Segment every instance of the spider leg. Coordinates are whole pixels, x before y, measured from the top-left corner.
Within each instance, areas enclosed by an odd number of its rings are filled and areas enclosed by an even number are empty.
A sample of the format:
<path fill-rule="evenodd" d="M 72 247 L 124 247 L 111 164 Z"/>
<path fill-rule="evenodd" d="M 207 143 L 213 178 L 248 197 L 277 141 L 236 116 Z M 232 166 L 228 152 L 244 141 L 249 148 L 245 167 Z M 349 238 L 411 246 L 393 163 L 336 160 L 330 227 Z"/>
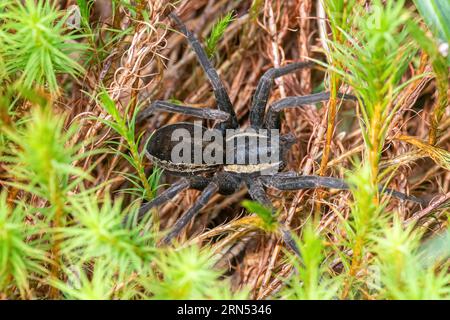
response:
<path fill-rule="evenodd" d="M 221 80 L 218 75 L 217 71 L 212 66 L 206 53 L 198 40 L 195 36 L 174 13 L 169 14 L 170 18 L 174 20 L 178 28 L 186 37 L 195 53 L 198 60 L 212 85 L 214 93 L 219 109 L 229 114 L 230 118 L 226 122 L 223 127 L 226 128 L 232 128 L 234 129 L 238 127 L 238 122 L 229 97 Z"/>
<path fill-rule="evenodd" d="M 326 188 L 345 190 L 348 190 L 349 188 L 348 184 L 344 181 L 338 178 L 315 176 L 300 176 L 302 175 L 293 176 L 281 175 L 277 174 L 273 176 L 262 176 L 261 179 L 265 186 L 274 188 L 279 190 L 286 191 L 305 189 L 312 189 L 325 187 Z"/>
<path fill-rule="evenodd" d="M 167 189 L 150 201 L 145 203 L 140 207 L 137 218 L 139 222 L 148 211 L 155 207 L 159 206 L 165 203 L 170 200 L 174 197 L 179 193 L 189 188 L 191 183 L 187 179 L 183 178 L 178 181 L 172 185 Z"/>
<path fill-rule="evenodd" d="M 271 209 L 273 214 L 275 214 L 275 209 L 272 203 L 268 197 L 260 180 L 257 178 L 255 179 L 247 179 L 246 183 L 250 197 L 255 201 L 256 201 Z M 295 252 L 296 255 L 300 257 L 300 252 L 293 238 L 291 233 L 284 225 L 280 225 L 280 229 L 283 240 L 290 249 Z"/>
<path fill-rule="evenodd" d="M 176 222 L 172 229 L 162 240 L 162 244 L 169 244 L 173 238 L 177 236 L 183 229 L 199 212 L 207 203 L 212 196 L 219 190 L 219 185 L 213 181 L 208 184 L 192 207 L 190 207 L 186 213 Z"/>
<path fill-rule="evenodd" d="M 208 184 L 210 180 L 206 178 L 199 176 L 195 176 L 190 178 L 183 178 L 179 180 L 172 185 L 167 189 L 150 201 L 142 204 L 138 212 L 137 219 L 138 222 L 141 221 L 144 216 L 147 212 L 153 208 L 161 205 L 169 201 L 174 198 L 177 194 L 189 188 L 200 190 L 203 190 Z"/>
<path fill-rule="evenodd" d="M 293 72 L 300 69 L 309 67 L 313 66 L 313 62 L 300 62 L 298 63 L 294 63 L 278 68 L 272 68 L 266 71 L 262 77 L 261 77 L 254 94 L 252 104 L 250 111 L 250 123 L 253 128 L 259 128 L 263 127 L 264 115 L 268 99 L 270 94 L 274 79 L 285 75 Z"/>
<path fill-rule="evenodd" d="M 193 205 L 175 224 L 171 231 L 166 236 L 162 241 L 163 244 L 168 244 L 172 239 L 178 235 L 181 231 L 198 213 L 207 203 L 212 196 L 217 192 L 227 195 L 236 192 L 240 187 L 241 183 L 241 179 L 239 176 L 224 172 L 218 172 L 212 178 L 208 178 L 197 176 L 190 178 L 190 187 L 196 189 L 203 191 L 197 200 Z"/>
<path fill-rule="evenodd" d="M 280 123 L 279 114 L 283 109 L 297 107 L 301 107 L 305 105 L 312 104 L 324 101 L 328 101 L 330 98 L 330 92 L 322 92 L 309 95 L 301 96 L 287 97 L 283 99 L 277 101 L 271 105 L 269 107 L 265 120 L 265 124 L 266 128 L 273 129 L 280 129 Z M 338 93 L 338 97 L 345 100 L 357 100 L 353 95 Z"/>
<path fill-rule="evenodd" d="M 332 189 L 347 190 L 349 189 L 349 185 L 341 179 L 331 177 L 313 176 L 297 176 L 295 177 L 277 174 L 273 176 L 261 177 L 263 184 L 269 187 L 284 191 L 289 191 L 305 189 L 328 188 Z M 406 200 L 422 204 L 423 200 L 414 196 L 409 195 L 387 188 L 379 186 L 379 191 L 389 194 L 401 200 Z"/>
<path fill-rule="evenodd" d="M 137 117 L 136 122 L 141 122 L 151 115 L 154 111 L 159 110 L 167 112 L 178 113 L 204 119 L 209 119 L 221 121 L 225 121 L 229 119 L 230 115 L 223 111 L 215 109 L 205 108 L 196 108 L 187 106 L 179 105 L 165 101 L 156 100 L 151 105 L 140 112 Z"/>

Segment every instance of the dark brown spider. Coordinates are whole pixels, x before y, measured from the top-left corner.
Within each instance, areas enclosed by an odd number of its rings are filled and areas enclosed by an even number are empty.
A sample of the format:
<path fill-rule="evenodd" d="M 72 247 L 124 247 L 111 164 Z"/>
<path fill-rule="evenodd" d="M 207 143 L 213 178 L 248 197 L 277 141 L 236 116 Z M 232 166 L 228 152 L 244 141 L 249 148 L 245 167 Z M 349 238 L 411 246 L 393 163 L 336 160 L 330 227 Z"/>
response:
<path fill-rule="evenodd" d="M 179 113 L 205 119 L 210 119 L 220 121 L 216 127 L 227 141 L 233 140 L 232 146 L 234 157 L 232 163 L 225 161 L 207 162 L 189 157 L 189 161 L 174 161 L 172 153 L 178 141 L 172 141 L 173 133 L 178 129 L 193 135 L 195 130 L 200 130 L 203 134 L 211 130 L 195 123 L 179 123 L 167 125 L 156 130 L 148 144 L 146 152 L 148 158 L 166 171 L 174 175 L 182 176 L 181 179 L 151 201 L 142 205 L 139 211 L 140 218 L 152 208 L 161 205 L 170 200 L 185 189 L 195 189 L 203 191 L 197 200 L 177 222 L 162 242 L 167 244 L 197 215 L 215 193 L 229 195 L 239 190 L 243 184 L 247 187 L 250 197 L 255 201 L 275 210 L 264 188 L 274 188 L 278 190 L 293 190 L 323 188 L 347 190 L 349 187 L 347 183 L 338 178 L 315 176 L 301 176 L 294 172 L 280 172 L 285 166 L 285 155 L 294 142 L 293 136 L 289 134 L 280 136 L 278 157 L 275 162 L 264 160 L 264 156 L 273 145 L 266 148 L 251 144 L 245 139 L 260 134 L 261 129 L 269 129 L 263 136 L 270 141 L 271 129 L 280 129 L 280 120 L 279 113 L 284 109 L 312 104 L 328 100 L 330 96 L 329 91 L 303 96 L 288 97 L 275 102 L 265 110 L 274 79 L 306 67 L 310 67 L 311 63 L 294 63 L 278 68 L 269 69 L 262 77 L 257 86 L 250 111 L 250 125 L 254 130 L 241 131 L 229 136 L 225 134 L 227 130 L 240 128 L 228 95 L 216 71 L 212 66 L 200 43 L 175 14 L 170 14 L 180 31 L 186 36 L 213 88 L 218 110 L 206 108 L 195 108 L 178 105 L 165 101 L 155 101 L 150 107 L 143 110 L 138 117 L 138 121 L 143 120 L 156 110 Z M 287 245 L 298 254 L 298 250 L 288 229 L 280 224 L 282 238 Z M 388 189 L 382 190 L 402 200 L 408 200 L 421 203 L 421 199 Z M 205 142 L 194 139 L 189 142 L 191 147 L 200 146 L 201 151 L 205 151 Z M 270 167 L 276 164 L 277 170 L 268 175 L 261 172 Z M 338 94 L 341 99 L 356 100 L 352 95 Z M 257 163 L 249 163 L 250 156 L 256 157 Z M 245 160 L 236 165 L 236 159 L 240 158 Z"/>

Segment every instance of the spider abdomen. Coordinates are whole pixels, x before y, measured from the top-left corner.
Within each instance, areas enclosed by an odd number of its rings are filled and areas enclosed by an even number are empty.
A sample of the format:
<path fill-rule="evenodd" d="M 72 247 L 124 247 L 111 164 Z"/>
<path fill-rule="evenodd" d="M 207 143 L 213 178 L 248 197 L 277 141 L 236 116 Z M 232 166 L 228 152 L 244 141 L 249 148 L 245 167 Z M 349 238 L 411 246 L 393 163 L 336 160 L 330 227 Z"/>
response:
<path fill-rule="evenodd" d="M 216 129 L 209 129 L 197 123 L 177 123 L 164 126 L 154 132 L 148 144 L 146 152 L 148 158 L 162 168 L 170 172 L 180 175 L 192 175 L 211 172 L 216 172 L 221 170 L 241 174 L 248 174 L 259 173 L 265 175 L 275 174 L 283 168 L 285 149 L 291 145 L 286 145 L 286 136 L 278 136 L 278 130 L 255 129 L 251 128 L 245 129 L 230 129 L 223 131 Z"/>
<path fill-rule="evenodd" d="M 147 146 L 146 155 L 149 159 L 159 167 L 167 171 L 180 175 L 193 175 L 197 174 L 218 171 L 222 165 L 223 160 L 211 161 L 211 157 L 204 157 L 205 153 L 211 148 L 211 143 L 206 143 L 203 138 L 210 130 L 200 125 L 191 123 L 177 123 L 164 126 L 156 130 L 151 137 Z"/>

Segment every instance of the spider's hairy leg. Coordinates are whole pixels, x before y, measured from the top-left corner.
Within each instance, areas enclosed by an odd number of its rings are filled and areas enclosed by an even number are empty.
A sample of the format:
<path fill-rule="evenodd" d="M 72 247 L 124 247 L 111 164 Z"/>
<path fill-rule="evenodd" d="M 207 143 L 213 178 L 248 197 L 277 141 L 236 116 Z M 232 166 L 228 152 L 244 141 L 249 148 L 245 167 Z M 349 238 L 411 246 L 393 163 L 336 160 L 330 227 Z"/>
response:
<path fill-rule="evenodd" d="M 229 97 L 221 80 L 216 70 L 212 66 L 205 51 L 196 37 L 185 25 L 178 16 L 173 13 L 169 14 L 171 19 L 175 21 L 178 29 L 185 35 L 196 55 L 197 59 L 205 72 L 213 88 L 214 93 L 219 109 L 229 114 L 230 118 L 224 123 L 224 127 L 234 129 L 238 127 L 238 122 Z"/>
<path fill-rule="evenodd" d="M 273 214 L 276 212 L 271 201 L 269 199 L 259 178 L 251 178 L 246 180 L 246 183 L 250 197 L 254 200 L 271 209 Z M 300 252 L 293 238 L 291 233 L 285 226 L 280 223 L 279 229 L 281 233 L 282 238 L 285 243 L 296 255 L 300 257 Z"/>
<path fill-rule="evenodd" d="M 162 241 L 162 244 L 167 244 L 182 231 L 182 230 L 199 212 L 207 203 L 214 194 L 218 192 L 224 195 L 234 194 L 241 186 L 241 179 L 239 176 L 224 172 L 218 172 L 212 177 L 207 178 L 200 176 L 196 176 L 190 177 L 190 186 L 191 188 L 203 191 L 197 200 L 193 205 L 175 224 L 171 231 L 166 236 Z"/>
<path fill-rule="evenodd" d="M 310 94 L 312 95 L 299 96 L 287 97 L 283 99 L 277 101 L 270 105 L 265 118 L 265 124 L 266 128 L 271 129 L 280 129 L 280 122 L 279 113 L 284 109 L 288 108 L 301 107 L 310 104 L 326 101 L 330 100 L 330 92 L 319 92 L 321 93 Z M 338 97 L 344 100 L 357 100 L 355 96 L 347 94 L 338 93 Z"/>
<path fill-rule="evenodd" d="M 158 110 L 166 112 L 177 113 L 195 117 L 199 118 L 206 119 L 216 120 L 221 122 L 229 120 L 230 115 L 223 111 L 215 109 L 205 108 L 197 108 L 175 104 L 167 101 L 163 101 L 157 100 L 151 104 L 151 105 L 140 112 L 139 113 L 136 120 L 138 123 L 141 122 L 150 116 L 154 111 Z"/>
<path fill-rule="evenodd" d="M 304 68 L 311 67 L 315 64 L 311 62 L 297 62 L 299 63 L 294 63 L 278 68 L 272 68 L 266 71 L 260 79 L 255 91 L 252 101 L 252 105 L 250 111 L 250 123 L 252 127 L 257 129 L 262 127 L 263 124 L 265 111 L 268 99 L 270 94 L 274 79 Z"/>
<path fill-rule="evenodd" d="M 268 187 L 273 188 L 284 191 L 289 191 L 305 189 L 312 189 L 324 187 L 326 188 L 344 190 L 348 190 L 349 188 L 348 184 L 344 181 L 338 178 L 315 176 L 288 175 L 282 174 L 277 174 L 273 176 L 265 176 L 261 177 L 261 180 L 264 185 Z"/>
<path fill-rule="evenodd" d="M 172 185 L 167 189 L 150 201 L 143 204 L 140 208 L 138 212 L 137 221 L 141 221 L 144 216 L 147 212 L 153 208 L 161 205 L 173 199 L 176 195 L 189 188 L 193 189 L 202 190 L 207 186 L 210 180 L 201 176 L 194 176 L 187 178 L 183 178 L 179 180 Z"/>
<path fill-rule="evenodd" d="M 153 208 L 161 205 L 172 199 L 174 197 L 181 192 L 189 188 L 191 184 L 189 180 L 185 178 L 182 178 L 171 186 L 166 190 L 156 197 L 150 201 L 145 203 L 140 207 L 137 218 L 138 221 L 141 221 L 144 216 L 147 212 Z"/>
<path fill-rule="evenodd" d="M 203 191 L 192 207 L 190 207 L 186 213 L 177 221 L 170 232 L 162 239 L 161 243 L 166 245 L 170 243 L 172 239 L 178 235 L 184 228 L 199 212 L 207 203 L 212 196 L 219 190 L 219 186 L 216 182 L 212 181 L 207 186 Z"/>
<path fill-rule="evenodd" d="M 297 177 L 276 174 L 278 175 L 263 177 L 261 178 L 264 185 L 268 187 L 284 191 L 291 191 L 305 189 L 310 189 L 325 188 L 343 190 L 349 190 L 349 185 L 344 180 L 332 177 L 312 176 L 295 176 Z M 379 186 L 379 191 L 390 195 L 402 200 L 406 200 L 418 203 L 423 205 L 423 200 L 414 196 L 409 195 L 387 188 Z"/>

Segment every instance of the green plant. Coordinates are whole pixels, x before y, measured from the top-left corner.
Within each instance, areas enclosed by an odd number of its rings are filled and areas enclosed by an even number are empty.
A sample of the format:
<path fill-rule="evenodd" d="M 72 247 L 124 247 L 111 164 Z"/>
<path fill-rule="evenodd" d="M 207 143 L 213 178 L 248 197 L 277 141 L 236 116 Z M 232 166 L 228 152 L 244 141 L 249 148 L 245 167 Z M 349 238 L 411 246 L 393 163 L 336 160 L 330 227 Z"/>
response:
<path fill-rule="evenodd" d="M 63 268 L 64 272 L 67 276 L 67 281 L 52 280 L 51 285 L 60 290 L 66 299 L 77 300 L 103 300 L 116 299 L 120 297 L 115 291 L 115 287 L 118 281 L 108 263 L 99 262 L 90 267 L 74 264 L 68 267 L 64 266 Z"/>
<path fill-rule="evenodd" d="M 73 126 L 66 131 L 63 130 L 64 118 L 60 116 L 55 116 L 49 107 L 37 107 L 23 126 L 4 127 L 4 132 L 12 143 L 1 160 L 7 161 L 10 174 L 18 181 L 10 184 L 35 194 L 59 206 L 64 197 L 83 179 L 87 179 L 88 175 L 83 171 L 71 166 L 73 162 L 86 155 L 77 154 L 80 146 L 70 144 L 70 140 L 77 128 Z M 72 181 L 68 178 L 73 175 L 79 178 Z"/>
<path fill-rule="evenodd" d="M 378 187 L 371 184 L 372 178 L 372 172 L 369 165 L 364 165 L 357 171 L 348 177 L 349 182 L 352 186 L 353 201 L 351 205 L 351 216 L 347 219 L 342 219 L 341 226 L 345 233 L 345 237 L 340 241 L 346 248 L 350 249 L 352 253 L 351 258 L 343 254 L 341 256 L 346 273 L 344 286 L 340 297 L 346 299 L 349 295 L 353 298 L 357 298 L 360 293 L 359 291 L 366 285 L 367 280 L 366 276 L 368 272 L 360 272 L 363 270 L 368 270 L 372 262 L 369 257 L 373 249 L 373 238 L 378 235 L 381 230 L 388 225 L 384 209 L 385 203 L 376 202 L 374 199 L 378 191 Z"/>
<path fill-rule="evenodd" d="M 151 231 L 143 233 L 143 226 L 138 224 L 125 225 L 121 201 L 116 200 L 114 203 L 107 197 L 101 200 L 104 202 L 100 205 L 94 196 L 84 195 L 71 198 L 69 207 L 73 220 L 71 224 L 56 230 L 61 238 L 61 253 L 71 261 L 78 263 L 84 263 L 92 261 L 103 256 L 109 256 L 110 268 L 119 270 L 123 273 L 142 271 L 145 265 L 150 262 L 153 256 L 154 246 L 154 235 Z"/>
<path fill-rule="evenodd" d="M 207 38 L 205 42 L 206 46 L 205 50 L 210 58 L 215 54 L 217 45 L 219 41 L 223 36 L 226 30 L 230 23 L 234 20 L 233 16 L 233 12 L 228 12 L 227 14 L 215 23 L 210 34 Z"/>
<path fill-rule="evenodd" d="M 116 299 L 168 297 L 179 298 L 206 298 L 235 297 L 226 281 L 219 280 L 221 272 L 212 268 L 214 261 L 211 250 L 190 247 L 180 251 L 171 249 L 157 249 L 155 241 L 159 236 L 157 229 L 148 227 L 153 223 L 149 218 L 138 224 L 135 219 L 123 219 L 137 214 L 137 208 L 133 205 L 125 207 L 120 199 L 111 199 L 108 192 L 99 198 L 97 188 L 87 189 L 83 185 L 91 177 L 73 165 L 74 161 L 95 153 L 83 151 L 72 142 L 76 126 L 71 127 L 66 133 L 63 128 L 64 118 L 53 114 L 49 107 L 35 107 L 29 119 L 22 124 L 2 128 L 7 140 L 7 148 L 3 149 L 2 161 L 7 163 L 9 175 L 5 184 L 11 189 L 1 193 L 0 201 L 0 290 L 15 298 L 17 289 L 22 298 L 33 298 L 30 281 L 39 281 L 49 289 L 48 296 L 52 298 L 91 299 Z M 44 201 L 29 204 L 25 207 L 22 203 L 8 202 L 7 197 L 15 188 Z M 236 297 L 244 298 L 247 294 L 243 291 L 236 293 Z M 27 224 L 25 217 L 34 216 L 33 221 Z M 179 296 L 173 286 L 180 289 Z"/>
<path fill-rule="evenodd" d="M 296 256 L 291 256 L 292 262 L 296 271 L 293 277 L 288 280 L 286 288 L 282 291 L 280 296 L 283 298 L 301 300 L 325 300 L 337 298 L 339 290 L 342 286 L 343 276 L 335 276 L 328 270 L 327 257 L 328 251 L 325 245 L 325 242 L 321 235 L 317 232 L 317 228 L 310 223 L 304 226 L 302 232 L 301 239 L 297 240 L 297 244 L 301 256 L 301 260 Z"/>
<path fill-rule="evenodd" d="M 394 216 L 393 226 L 384 228 L 382 234 L 374 239 L 376 243 L 375 251 L 377 255 L 375 265 L 379 271 L 379 281 L 381 285 L 381 298 L 388 299 L 414 300 L 425 299 L 449 299 L 450 295 L 450 276 L 447 271 L 448 266 L 448 262 L 443 264 L 439 259 L 433 263 L 427 266 L 423 264 L 424 252 L 419 252 L 420 239 L 422 235 L 411 227 L 405 228 L 400 220 Z"/>
<path fill-rule="evenodd" d="M 429 143 L 432 145 L 436 144 L 439 134 L 438 129 L 446 108 L 448 107 L 448 100 L 450 55 L 448 55 L 448 44 L 450 41 L 450 18 L 448 14 L 450 11 L 450 6 L 447 1 L 433 0 L 428 1 L 413 1 L 429 27 L 433 32 L 435 37 L 434 39 L 427 36 L 423 30 L 414 22 L 410 21 L 407 26 L 411 34 L 424 52 L 428 55 L 431 62 L 436 80 L 437 92 L 438 92 L 437 99 L 430 118 Z M 447 53 L 441 52 L 447 50 Z"/>
<path fill-rule="evenodd" d="M 27 298 L 31 297 L 30 285 L 29 280 L 38 275 L 46 275 L 47 273 L 42 264 L 49 261 L 45 258 L 44 246 L 40 238 L 30 241 L 28 240 L 37 234 L 38 228 L 29 224 L 23 222 L 26 213 L 22 204 L 18 204 L 13 208 L 13 204 L 9 204 L 7 200 L 7 193 L 3 191 L 0 195 L 0 292 L 12 293 L 15 285 L 19 290 L 22 298 Z"/>
<path fill-rule="evenodd" d="M 250 212 L 255 213 L 259 219 L 259 220 L 255 222 L 257 227 L 261 228 L 261 229 L 270 233 L 276 231 L 279 225 L 277 219 L 277 215 L 274 215 L 271 208 L 268 208 L 256 201 L 244 200 L 241 205 Z"/>
<path fill-rule="evenodd" d="M 332 69 L 342 69 L 341 61 L 337 60 L 334 60 L 331 53 L 327 50 L 324 52 L 326 53 L 328 62 L 333 68 L 329 70 L 329 81 L 330 99 L 327 108 L 327 124 L 326 141 L 323 152 L 319 173 L 321 175 L 325 175 L 331 148 L 331 144 L 335 128 L 335 123 L 338 111 L 339 111 L 339 102 L 337 96 L 337 94 L 342 83 L 339 73 Z M 352 11 L 356 1 L 332 0 L 323 0 L 322 3 L 326 11 L 331 29 L 332 42 L 338 44 L 345 45 L 346 39 L 344 33 L 349 32 L 352 25 L 350 22 Z"/>
<path fill-rule="evenodd" d="M 350 32 L 341 31 L 345 38 L 345 43 L 329 41 L 331 58 L 343 68 L 341 69 L 331 68 L 336 72 L 352 87 L 359 101 L 361 113 L 361 126 L 366 148 L 365 156 L 371 167 L 371 185 L 376 186 L 379 181 L 379 162 L 389 126 L 398 107 L 395 102 L 404 85 L 402 81 L 402 77 L 416 49 L 407 30 L 402 26 L 410 19 L 410 14 L 404 7 L 404 1 L 387 1 L 383 4 L 381 0 L 374 0 L 368 13 L 362 6 L 356 6 L 353 22 L 356 28 Z"/>
<path fill-rule="evenodd" d="M 200 250 L 197 246 L 191 246 L 178 250 L 172 249 L 161 251 L 156 261 L 158 272 L 151 277 L 142 279 L 144 286 L 148 293 L 154 299 L 216 299 L 231 298 L 242 299 L 246 298 L 247 294 L 245 290 L 235 295 L 231 294 L 230 286 L 226 280 L 220 281 L 221 272 L 213 268 L 216 261 L 209 250 L 205 249 Z M 156 281 L 157 277 L 161 277 L 161 281 Z"/>
<path fill-rule="evenodd" d="M 136 136 L 136 118 L 140 108 L 136 108 L 132 113 L 130 119 L 126 118 L 130 111 L 130 105 L 124 111 L 124 117 L 119 110 L 116 104 L 111 98 L 107 92 L 103 90 L 99 95 L 99 101 L 101 105 L 108 113 L 112 118 L 112 120 L 102 119 L 99 120 L 114 130 L 125 140 L 127 148 L 130 154 L 120 151 L 121 147 L 120 144 L 116 151 L 119 154 L 129 162 L 137 172 L 137 177 L 132 174 L 126 174 L 127 179 L 132 183 L 134 187 L 126 190 L 137 194 L 145 199 L 149 200 L 154 197 L 162 171 L 155 167 L 152 174 L 148 177 L 146 176 L 144 164 L 145 154 L 145 145 L 142 151 L 139 151 L 139 146 L 142 134 Z"/>
<path fill-rule="evenodd" d="M 40 1 L 27 0 L 22 3 L 21 1 L 7 2 L 0 14 L 0 37 L 3 43 L 0 53 L 5 61 L 5 69 L 8 75 L 13 78 L 17 77 L 24 86 L 29 87 L 34 85 L 47 86 L 50 91 L 57 92 L 59 87 L 56 77 L 59 74 L 67 74 L 74 77 L 84 69 L 74 59 L 74 54 L 82 53 L 86 49 L 86 45 L 76 42 L 80 37 L 68 31 L 65 22 L 66 17 L 61 14 L 50 1 Z"/>
<path fill-rule="evenodd" d="M 1 160 L 6 162 L 12 182 L 5 182 L 10 186 L 27 192 L 47 201 L 49 205 L 41 210 L 45 216 L 45 221 L 51 222 L 52 226 L 57 229 L 65 224 L 67 212 L 65 204 L 69 193 L 84 180 L 90 178 L 85 172 L 73 166 L 71 163 L 89 154 L 76 154 L 80 147 L 73 145 L 70 141 L 77 127 L 73 126 L 64 132 L 64 118 L 60 116 L 54 116 L 48 106 L 36 108 L 24 126 L 4 127 L 4 132 L 10 141 L 8 148 Z M 52 242 L 52 276 L 57 278 L 58 269 L 60 262 L 60 244 L 57 233 L 55 233 Z"/>
<path fill-rule="evenodd" d="M 436 37 L 440 39 L 441 43 L 445 43 L 450 41 L 450 24 L 449 26 L 450 18 L 450 5 L 448 1 L 442 0 L 436 0 L 422 1 L 414 0 L 414 3 L 421 15 Z M 450 63 L 450 57 L 447 57 L 447 58 Z"/>

